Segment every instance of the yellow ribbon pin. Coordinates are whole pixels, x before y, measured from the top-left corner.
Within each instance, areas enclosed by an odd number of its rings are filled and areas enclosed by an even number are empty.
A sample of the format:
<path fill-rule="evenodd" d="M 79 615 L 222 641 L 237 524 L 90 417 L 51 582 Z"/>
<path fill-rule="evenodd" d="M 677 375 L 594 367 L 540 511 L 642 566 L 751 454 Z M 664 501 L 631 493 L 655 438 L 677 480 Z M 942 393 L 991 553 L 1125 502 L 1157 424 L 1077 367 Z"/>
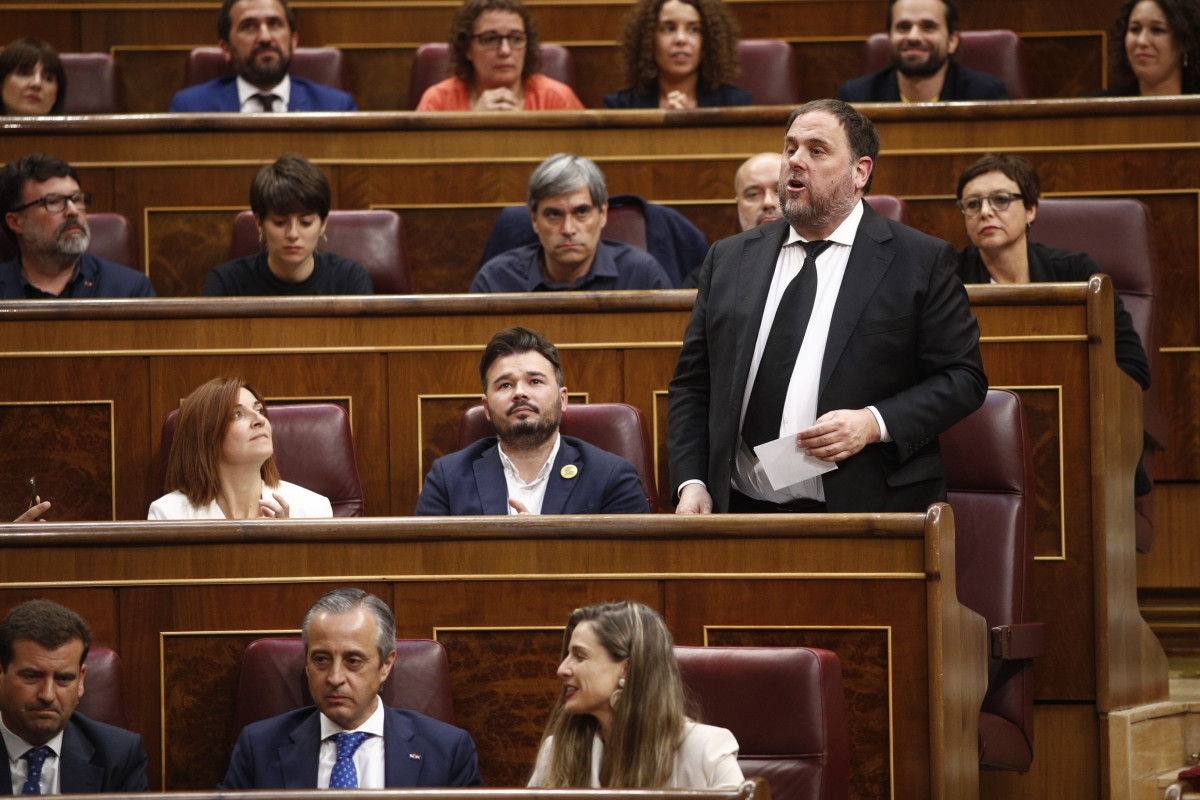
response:
<path fill-rule="evenodd" d="M 577 467 L 571 463 L 562 467 L 560 471 L 561 477 L 565 479 L 572 479 L 577 475 L 579 471 Z"/>

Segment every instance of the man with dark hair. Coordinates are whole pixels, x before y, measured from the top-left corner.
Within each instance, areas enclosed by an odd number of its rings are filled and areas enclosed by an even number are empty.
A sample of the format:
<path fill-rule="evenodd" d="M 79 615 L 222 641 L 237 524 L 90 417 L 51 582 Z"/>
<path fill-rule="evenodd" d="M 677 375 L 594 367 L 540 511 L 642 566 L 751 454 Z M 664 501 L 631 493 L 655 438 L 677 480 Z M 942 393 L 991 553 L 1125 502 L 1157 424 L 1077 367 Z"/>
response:
<path fill-rule="evenodd" d="M 784 218 L 715 243 L 700 270 L 698 292 L 669 391 L 668 448 L 678 513 L 803 511 L 856 512 L 920 511 L 946 495 L 938 434 L 981 405 L 988 387 L 978 347 L 979 329 L 956 273 L 956 253 L 951 245 L 880 216 L 861 200 L 869 189 L 880 143 L 872 122 L 846 103 L 819 99 L 799 107 L 789 118 L 778 182 Z"/>
<path fill-rule="evenodd" d="M 356 111 L 358 107 L 348 93 L 288 73 L 298 39 L 293 12 L 284 0 L 223 0 L 217 23 L 218 40 L 227 60 L 233 63 L 235 75 L 216 78 L 205 83 L 188 87 L 176 93 L 170 106 L 172 112 Z"/>
<path fill-rule="evenodd" d="M 305 674 L 315 704 L 245 726 L 238 739 L 227 774 L 218 788 L 231 790 L 266 789 L 454 787 L 482 785 L 474 742 L 466 731 L 413 711 L 384 707 L 378 694 L 396 659 L 394 615 L 382 599 L 355 588 L 339 588 L 326 593 L 307 611 L 302 630 L 305 652 Z"/>
<path fill-rule="evenodd" d="M 87 218 L 92 196 L 80 190 L 77 173 L 71 166 L 56 158 L 36 153 L 8 163 L 0 172 L 0 210 L 5 234 L 18 246 L 18 258 L 0 264 L 0 299 L 56 299 L 154 297 L 155 293 L 146 274 L 87 253 L 92 238 Z"/>
<path fill-rule="evenodd" d="M 54 602 L 40 599 L 27 601 L 13 608 L 0 624 L 0 729 L 7 755 L 11 794 L 62 794 L 147 791 L 146 771 L 147 757 L 140 735 L 89 719 L 75 710 L 84 693 L 85 660 L 90 644 L 90 628 L 77 613 Z"/>
<path fill-rule="evenodd" d="M 482 439 L 457 452 L 437 459 L 428 473 L 414 513 L 421 515 L 579 514 L 586 513 L 648 513 L 649 507 L 637 469 L 625 459 L 573 437 L 559 435 L 559 425 L 568 398 L 557 348 L 540 335 L 522 326 L 499 331 L 486 346 L 480 365 L 484 412 L 496 430 L 496 436 Z"/>
<path fill-rule="evenodd" d="M 621 242 L 600 238 L 607 220 L 608 198 L 604 176 L 597 165 L 588 158 L 559 152 L 542 162 L 530 176 L 526 190 L 530 221 L 539 241 L 501 253 L 481 266 L 470 288 L 470 292 L 495 292 L 637 290 L 673 288 L 671 282 L 660 264 L 646 251 Z"/>
<path fill-rule="evenodd" d="M 1007 89 L 1004 82 L 992 75 L 962 67 L 954 58 L 960 42 L 959 18 L 954 0 L 891 0 L 888 7 L 887 22 L 892 65 L 878 72 L 847 81 L 839 88 L 838 99 L 849 102 L 922 102 L 1008 99 Z"/>

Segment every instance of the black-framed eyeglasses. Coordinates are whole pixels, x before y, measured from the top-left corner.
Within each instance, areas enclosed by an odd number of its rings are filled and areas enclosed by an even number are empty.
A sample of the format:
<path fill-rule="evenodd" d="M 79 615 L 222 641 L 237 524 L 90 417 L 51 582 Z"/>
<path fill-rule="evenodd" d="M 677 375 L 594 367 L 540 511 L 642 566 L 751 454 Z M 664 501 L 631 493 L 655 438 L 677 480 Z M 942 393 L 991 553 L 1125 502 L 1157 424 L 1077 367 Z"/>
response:
<path fill-rule="evenodd" d="M 85 211 L 90 208 L 92 197 L 90 193 L 84 192 L 77 192 L 71 195 L 49 194 L 13 209 L 14 212 L 22 211 L 40 203 L 49 213 L 60 213 L 64 211 L 69 200 L 76 208 Z"/>
<path fill-rule="evenodd" d="M 513 32 L 505 35 L 494 31 L 486 31 L 479 34 L 473 34 L 472 38 L 477 40 L 481 48 L 485 50 L 495 50 L 500 48 L 502 41 L 507 41 L 511 49 L 516 50 L 524 48 L 527 42 L 527 35 L 523 32 Z"/>
<path fill-rule="evenodd" d="M 986 196 L 970 196 L 958 201 L 957 204 L 962 214 L 967 217 L 975 217 L 981 213 L 984 201 L 986 201 L 995 212 L 1005 212 L 1015 199 L 1023 199 L 1022 193 L 996 192 Z"/>

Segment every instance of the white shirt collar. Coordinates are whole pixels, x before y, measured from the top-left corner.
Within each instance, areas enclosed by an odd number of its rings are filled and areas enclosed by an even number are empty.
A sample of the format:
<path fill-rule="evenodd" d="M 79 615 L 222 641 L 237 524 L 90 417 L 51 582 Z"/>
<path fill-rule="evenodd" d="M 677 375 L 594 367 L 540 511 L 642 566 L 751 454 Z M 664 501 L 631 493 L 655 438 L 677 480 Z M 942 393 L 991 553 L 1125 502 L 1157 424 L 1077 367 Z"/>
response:
<path fill-rule="evenodd" d="M 0 718 L 0 735 L 3 739 L 11 765 L 17 763 L 26 752 L 36 746 L 29 743 L 9 729 Z M 62 750 L 62 743 L 64 732 L 62 730 L 46 743 L 56 756 L 60 755 Z"/>
<path fill-rule="evenodd" d="M 251 84 L 239 75 L 236 80 L 239 102 L 239 107 L 242 112 L 261 110 L 258 101 L 253 99 L 254 95 L 261 93 L 274 94 L 279 98 L 275 103 L 275 107 L 282 111 L 287 111 L 290 106 L 290 75 L 286 74 L 280 83 L 268 90 L 262 90 Z M 249 102 L 251 108 L 246 107 Z"/>
<path fill-rule="evenodd" d="M 561 442 L 561 436 L 556 432 L 555 442 L 545 462 L 542 466 L 536 478 L 527 485 L 534 485 L 546 479 L 552 467 L 560 448 Z M 507 476 L 514 479 L 520 484 L 526 484 L 521 478 L 518 469 L 505 452 L 502 443 L 498 442 L 498 448 L 502 465 Z"/>
<path fill-rule="evenodd" d="M 362 732 L 382 737 L 384 733 L 384 705 L 381 698 L 377 697 L 375 710 L 354 732 Z M 320 715 L 321 741 L 347 730 L 331 720 L 322 712 Z"/>
<path fill-rule="evenodd" d="M 848 246 L 852 246 L 864 213 L 863 208 L 864 201 L 860 199 L 855 205 L 849 214 L 826 240 Z M 793 228 L 789 227 L 789 234 L 784 246 L 805 241 Z"/>

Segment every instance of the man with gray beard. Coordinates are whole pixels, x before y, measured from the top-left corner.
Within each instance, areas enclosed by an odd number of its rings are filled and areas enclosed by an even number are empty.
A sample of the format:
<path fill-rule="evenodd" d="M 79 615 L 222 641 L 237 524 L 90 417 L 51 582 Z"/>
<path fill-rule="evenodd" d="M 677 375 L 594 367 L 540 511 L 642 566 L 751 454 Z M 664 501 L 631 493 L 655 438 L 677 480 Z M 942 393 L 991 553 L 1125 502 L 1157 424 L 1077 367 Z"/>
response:
<path fill-rule="evenodd" d="M 0 264 L 0 300 L 153 297 L 155 293 L 146 274 L 86 253 L 90 242 L 87 214 L 92 199 L 88 193 L 80 191 L 77 174 L 72 167 L 59 159 L 41 154 L 33 154 L 6 165 L 0 172 L 0 208 L 4 212 L 3 227 L 6 234 L 18 247 L 18 258 Z"/>
<path fill-rule="evenodd" d="M 745 512 L 862 512 L 921 511 L 946 496 L 938 434 L 980 406 L 988 388 L 978 347 L 979 331 L 962 286 L 956 284 L 956 251 L 947 243 L 885 218 L 861 200 L 871 184 L 880 145 L 873 123 L 846 102 L 818 99 L 796 109 L 788 119 L 780 167 L 779 194 L 783 218 L 714 244 L 700 269 L 697 294 L 669 392 L 668 447 L 678 513 Z"/>
<path fill-rule="evenodd" d="M 569 401 L 557 348 L 534 331 L 517 326 L 498 332 L 486 346 L 479 368 L 485 414 L 496 430 L 496 436 L 482 439 L 457 452 L 437 459 L 428 473 L 414 513 L 418 515 L 589 514 L 648 513 L 649 509 L 637 469 L 627 460 L 575 438 L 558 434 L 562 411 Z"/>

